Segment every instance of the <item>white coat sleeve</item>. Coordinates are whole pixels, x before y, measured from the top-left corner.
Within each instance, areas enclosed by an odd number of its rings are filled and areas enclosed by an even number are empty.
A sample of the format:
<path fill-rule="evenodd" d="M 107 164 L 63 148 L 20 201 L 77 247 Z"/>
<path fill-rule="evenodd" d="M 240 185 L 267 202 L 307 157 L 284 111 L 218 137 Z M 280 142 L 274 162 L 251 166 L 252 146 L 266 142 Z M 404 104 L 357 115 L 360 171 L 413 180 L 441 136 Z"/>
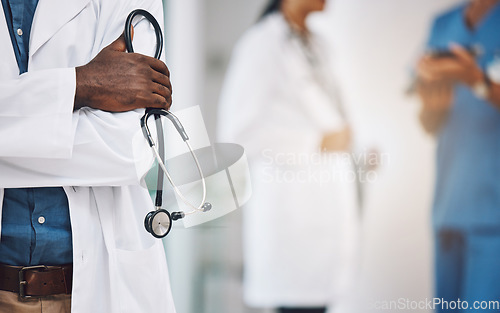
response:
<path fill-rule="evenodd" d="M 1 188 L 56 186 L 114 186 L 139 184 L 153 163 L 153 157 L 142 135 L 140 127 L 140 118 L 145 110 L 139 110 L 123 113 L 111 113 L 86 108 L 73 112 L 75 85 L 75 68 L 67 68 L 29 72 L 14 80 L 0 82 L 0 184 Z M 148 9 L 163 26 L 163 8 L 160 0 L 147 0 L 139 2 L 127 1 L 119 2 L 119 7 L 109 2 L 103 2 L 115 13 L 108 15 L 106 31 L 96 35 L 98 52 L 114 40 L 121 34 L 126 16 L 132 10 L 139 7 Z"/>
<path fill-rule="evenodd" d="M 319 150 L 322 136 L 315 127 L 304 127 L 294 122 L 305 120 L 300 115 L 306 113 L 294 104 L 294 98 L 299 90 L 293 90 L 287 83 L 286 71 L 284 67 L 289 65 L 283 62 L 281 56 L 281 45 L 272 36 L 268 38 L 264 29 L 257 29 L 258 34 L 248 33 L 241 40 L 235 50 L 227 73 L 219 105 L 218 130 L 218 140 L 241 144 L 250 158 L 261 157 L 265 154 L 298 151 L 309 153 L 313 153 Z"/>

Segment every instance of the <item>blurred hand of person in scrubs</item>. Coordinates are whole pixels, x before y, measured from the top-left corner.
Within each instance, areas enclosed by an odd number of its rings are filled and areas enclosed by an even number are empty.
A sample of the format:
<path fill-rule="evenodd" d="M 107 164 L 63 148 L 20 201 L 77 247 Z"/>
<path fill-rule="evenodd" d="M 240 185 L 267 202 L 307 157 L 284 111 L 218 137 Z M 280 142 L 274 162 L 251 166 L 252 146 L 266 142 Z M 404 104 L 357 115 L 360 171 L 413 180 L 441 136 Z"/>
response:
<path fill-rule="evenodd" d="M 418 81 L 417 88 L 417 92 L 422 102 L 423 106 L 420 115 L 421 122 L 427 132 L 434 134 L 438 131 L 447 117 L 453 101 L 454 84 L 462 84 L 472 89 L 479 84 L 487 81 L 488 86 L 487 99 L 496 107 L 500 107 L 499 85 L 488 80 L 481 68 L 477 63 L 473 54 L 463 47 L 457 44 L 450 44 L 450 55 L 445 57 L 428 54 L 424 55 L 420 60 L 417 66 Z"/>
<path fill-rule="evenodd" d="M 446 120 L 453 101 L 453 92 L 455 84 L 462 84 L 473 90 L 478 86 L 483 85 L 483 97 L 496 107 L 500 107 L 500 85 L 497 81 L 492 82 L 478 63 L 475 55 L 462 46 L 452 42 L 449 46 L 449 53 L 445 56 L 437 56 L 432 54 L 427 54 L 422 57 L 418 63 L 417 68 L 418 81 L 417 90 L 423 104 L 420 119 L 425 130 L 430 133 L 435 134 Z M 479 22 L 498 2 L 497 0 L 479 1 L 472 1 L 465 11 L 465 19 L 468 28 L 474 31 Z"/>
<path fill-rule="evenodd" d="M 446 57 L 439 57 L 427 54 L 422 57 L 417 66 L 418 81 L 417 88 L 417 92 L 423 105 L 420 115 L 420 119 L 425 130 L 430 133 L 435 134 L 440 128 L 447 117 L 453 101 L 454 85 L 457 82 L 469 82 L 474 80 L 472 76 L 476 67 L 473 57 L 463 48 L 459 46 L 451 46 L 451 55 Z"/>

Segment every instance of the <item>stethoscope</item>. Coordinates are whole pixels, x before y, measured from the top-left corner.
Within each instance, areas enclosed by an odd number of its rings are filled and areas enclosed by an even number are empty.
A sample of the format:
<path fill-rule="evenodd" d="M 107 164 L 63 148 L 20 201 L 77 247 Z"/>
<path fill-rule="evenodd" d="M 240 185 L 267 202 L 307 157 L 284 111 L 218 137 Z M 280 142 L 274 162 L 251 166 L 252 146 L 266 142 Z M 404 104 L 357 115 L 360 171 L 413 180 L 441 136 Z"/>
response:
<path fill-rule="evenodd" d="M 148 213 L 145 218 L 144 225 L 147 231 L 157 238 L 164 238 L 170 231 L 172 226 L 172 222 L 183 218 L 188 215 L 194 214 L 200 212 L 208 212 L 213 206 L 208 202 L 206 202 L 206 185 L 202 170 L 198 160 L 191 146 L 188 142 L 189 138 L 183 126 L 178 118 L 168 110 L 160 109 L 148 108 L 145 113 L 140 122 L 143 133 L 159 165 L 157 187 L 155 201 L 155 210 Z M 198 206 L 194 205 L 184 197 L 170 175 L 163 161 L 164 157 L 164 143 L 163 128 L 161 120 L 161 116 L 167 117 L 173 124 L 187 146 L 194 160 L 201 179 L 203 191 L 202 201 Z M 156 49 L 154 57 L 160 59 L 163 46 L 163 35 L 159 24 L 155 18 L 148 12 L 142 9 L 136 9 L 129 14 L 126 21 L 124 35 L 127 51 L 133 54 L 134 50 L 132 45 L 131 34 L 132 20 L 137 16 L 142 16 L 148 20 L 154 28 L 156 37 Z M 188 212 L 179 211 L 170 213 L 166 210 L 162 208 L 163 188 L 163 173 L 164 173 L 177 196 L 192 210 Z M 155 117 L 158 139 L 158 146 L 154 140 L 147 123 L 151 116 Z"/>

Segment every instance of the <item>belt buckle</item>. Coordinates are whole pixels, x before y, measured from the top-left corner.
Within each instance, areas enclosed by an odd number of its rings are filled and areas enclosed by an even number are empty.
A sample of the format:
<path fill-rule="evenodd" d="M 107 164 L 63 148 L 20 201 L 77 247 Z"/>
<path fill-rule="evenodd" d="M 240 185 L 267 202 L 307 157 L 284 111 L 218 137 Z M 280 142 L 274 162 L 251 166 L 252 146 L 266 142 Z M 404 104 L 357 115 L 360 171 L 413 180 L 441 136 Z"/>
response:
<path fill-rule="evenodd" d="M 35 299 L 42 298 L 39 296 L 27 296 L 25 290 L 25 289 L 27 282 L 24 276 L 25 272 L 30 270 L 41 269 L 48 270 L 48 267 L 44 265 L 38 265 L 36 266 L 30 266 L 24 267 L 20 270 L 19 271 L 19 300 L 23 301 L 27 301 L 31 299 Z"/>

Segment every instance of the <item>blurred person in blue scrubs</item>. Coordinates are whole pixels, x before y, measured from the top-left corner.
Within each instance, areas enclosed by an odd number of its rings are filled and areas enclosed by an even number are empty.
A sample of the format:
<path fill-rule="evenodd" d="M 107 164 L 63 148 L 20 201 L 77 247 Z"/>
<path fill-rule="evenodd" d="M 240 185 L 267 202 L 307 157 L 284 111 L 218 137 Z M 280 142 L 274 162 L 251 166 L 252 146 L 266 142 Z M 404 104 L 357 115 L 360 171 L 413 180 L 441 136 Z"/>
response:
<path fill-rule="evenodd" d="M 354 171 L 351 163 L 342 161 L 348 159 L 352 141 L 350 127 L 342 108 L 333 74 L 335 70 L 330 64 L 329 52 L 323 40 L 307 26 L 306 19 L 313 12 L 322 11 L 326 0 L 271 0 L 261 19 L 243 35 L 234 51 L 222 92 L 219 110 L 219 140 L 243 144 L 249 159 L 253 193 L 243 212 L 244 286 L 245 303 L 253 307 L 277 308 L 279 313 L 324 313 L 331 302 L 337 304 L 345 294 L 351 279 L 350 274 L 355 253 L 358 212 Z"/>
<path fill-rule="evenodd" d="M 433 224 L 435 235 L 435 296 L 448 301 L 466 300 L 472 309 L 474 301 L 500 300 L 500 189 L 500 81 L 498 75 L 500 44 L 500 0 L 472 0 L 442 14 L 434 22 L 428 43 L 428 52 L 420 60 L 417 67 L 419 81 L 417 89 L 422 103 L 420 119 L 424 129 L 435 136 L 437 141 L 437 172 L 433 210 Z M 442 305 L 436 308 L 438 312 L 452 312 L 453 306 Z"/>

